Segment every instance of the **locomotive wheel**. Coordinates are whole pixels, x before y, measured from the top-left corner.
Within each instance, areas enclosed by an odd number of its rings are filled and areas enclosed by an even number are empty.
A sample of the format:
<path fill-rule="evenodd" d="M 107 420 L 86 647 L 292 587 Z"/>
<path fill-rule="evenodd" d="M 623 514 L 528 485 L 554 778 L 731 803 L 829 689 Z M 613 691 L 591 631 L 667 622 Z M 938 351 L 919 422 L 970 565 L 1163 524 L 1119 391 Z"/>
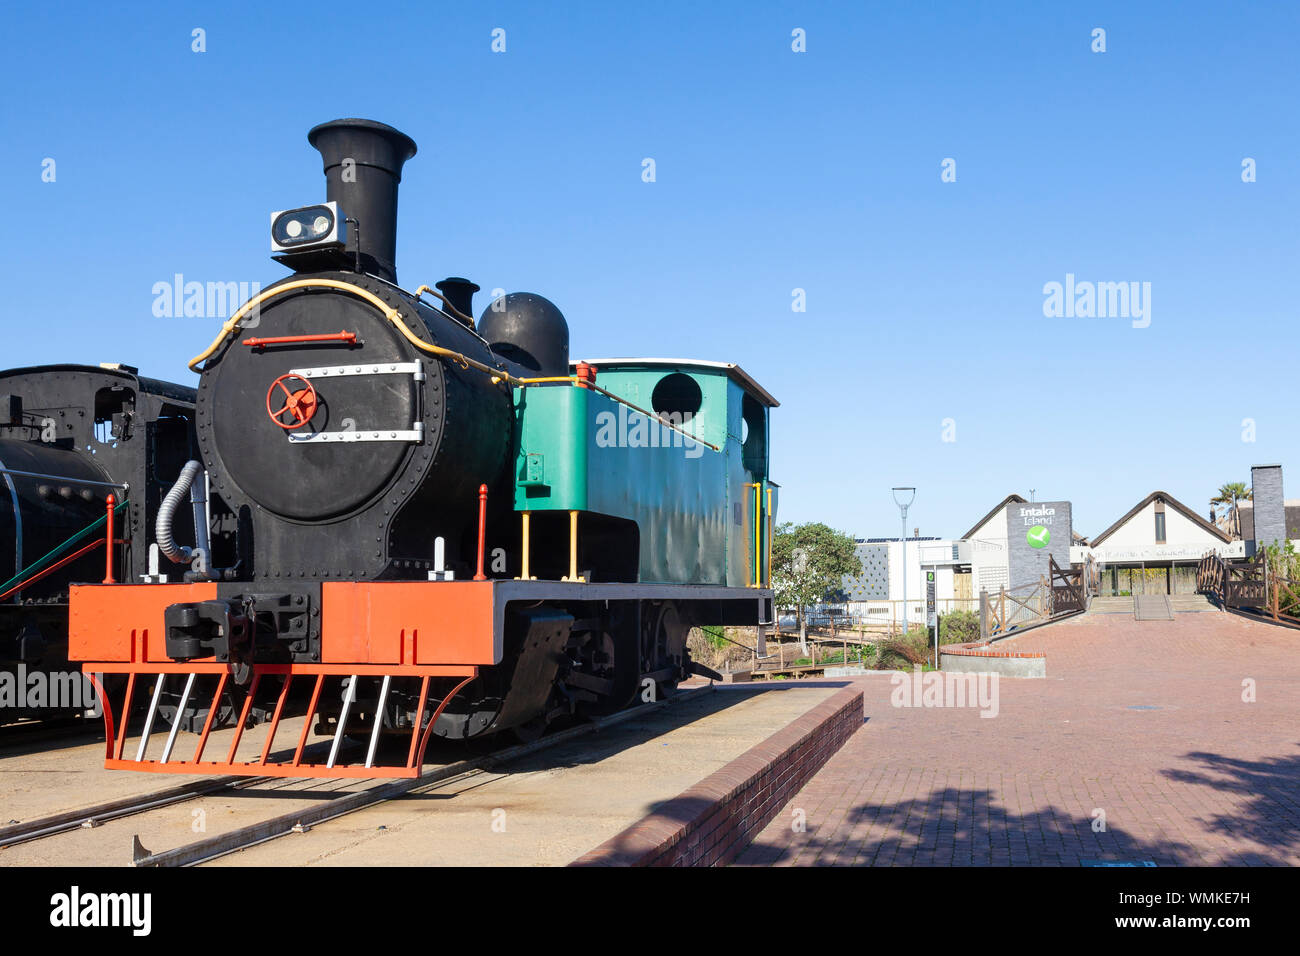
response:
<path fill-rule="evenodd" d="M 675 675 L 667 678 L 655 677 L 655 699 L 661 700 L 672 696 L 677 686 L 680 669 L 685 664 L 686 640 L 689 628 L 673 603 L 664 603 L 657 606 L 650 605 L 645 616 L 646 626 L 643 633 L 642 674 L 651 675 L 672 668 Z"/>
<path fill-rule="evenodd" d="M 643 651 L 642 636 L 635 611 L 636 605 L 628 603 L 611 607 L 608 615 L 591 634 L 583 649 L 588 670 L 593 674 L 613 683 L 598 693 L 596 700 L 587 699 L 579 695 L 574 712 L 584 717 L 601 717 L 617 712 L 634 703 L 640 693 L 641 662 Z"/>

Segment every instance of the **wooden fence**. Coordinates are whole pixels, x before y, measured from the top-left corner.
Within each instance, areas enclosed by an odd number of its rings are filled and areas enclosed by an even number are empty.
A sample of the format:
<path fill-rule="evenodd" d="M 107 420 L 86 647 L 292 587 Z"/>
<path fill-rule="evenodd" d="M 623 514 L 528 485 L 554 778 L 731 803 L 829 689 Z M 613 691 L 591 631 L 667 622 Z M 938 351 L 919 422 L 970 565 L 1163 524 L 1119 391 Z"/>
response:
<path fill-rule="evenodd" d="M 1267 610 L 1275 621 L 1285 618 L 1292 620 L 1300 620 L 1300 582 L 1277 573 L 1271 573 L 1268 577 L 1268 595 Z"/>
<path fill-rule="evenodd" d="M 1211 596 L 1223 603 L 1223 585 L 1226 574 L 1226 562 L 1216 553 L 1212 551 L 1203 556 L 1197 567 L 1197 592 Z"/>
<path fill-rule="evenodd" d="M 1100 571 L 1090 554 L 1082 567 L 1061 568 L 1049 554 L 1049 576 L 1040 579 L 1037 583 L 1008 588 L 1002 587 L 996 595 L 981 591 L 979 612 L 981 640 L 987 641 L 1015 630 L 1041 624 L 1067 614 L 1085 611 L 1100 588 Z"/>
<path fill-rule="evenodd" d="M 866 646 L 875 643 L 847 633 L 836 639 L 807 638 L 809 653 L 804 655 L 798 643 L 777 643 L 774 653 L 758 654 L 755 649 L 750 666 L 751 673 L 755 676 L 767 676 L 775 674 L 787 674 L 798 675 L 804 672 L 824 670 L 828 666 L 859 665 L 864 663 Z"/>
<path fill-rule="evenodd" d="M 1210 596 L 1225 608 L 1252 609 L 1268 614 L 1274 621 L 1300 621 L 1300 582 L 1288 576 L 1289 562 L 1271 562 L 1267 552 L 1261 551 L 1251 560 L 1228 562 L 1212 551 L 1203 557 L 1197 568 L 1197 591 Z"/>
<path fill-rule="evenodd" d="M 1049 554 L 1049 564 L 1051 599 L 1051 614 L 1060 614 L 1087 610 L 1089 594 L 1088 585 L 1090 570 L 1084 567 L 1063 569 L 1057 565 L 1053 557 Z"/>
<path fill-rule="evenodd" d="M 1203 557 L 1197 568 L 1197 591 L 1214 597 L 1223 607 L 1263 609 L 1278 601 L 1270 602 L 1270 589 L 1275 595 L 1281 592 L 1279 587 L 1270 588 L 1268 563 L 1264 551 L 1248 561 L 1228 562 L 1212 551 Z"/>

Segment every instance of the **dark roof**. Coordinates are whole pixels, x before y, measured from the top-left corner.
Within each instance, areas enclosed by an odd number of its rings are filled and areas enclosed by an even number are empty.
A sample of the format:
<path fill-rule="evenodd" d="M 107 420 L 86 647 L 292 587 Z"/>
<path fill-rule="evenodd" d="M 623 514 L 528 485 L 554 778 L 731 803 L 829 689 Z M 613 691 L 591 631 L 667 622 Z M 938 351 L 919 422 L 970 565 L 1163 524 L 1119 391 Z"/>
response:
<path fill-rule="evenodd" d="M 1027 500 L 1018 494 L 1011 494 L 1004 499 L 992 509 L 969 530 L 962 537 L 962 539 L 969 539 L 974 533 L 980 527 L 989 520 L 1000 510 L 1010 503 L 1027 503 Z"/>
<path fill-rule="evenodd" d="M 64 363 L 0 370 L 0 378 L 28 376 L 57 372 L 75 372 L 119 378 L 136 383 L 139 391 L 166 399 L 195 404 L 197 393 L 196 388 L 138 375 L 138 370 L 130 366 L 110 363 L 96 366 Z"/>
<path fill-rule="evenodd" d="M 1159 499 L 1182 514 L 1198 526 L 1225 542 L 1231 542 L 1231 537 L 1164 491 L 1154 491 L 1099 535 L 1093 538 L 1092 545 L 1097 546 L 1150 503 Z"/>
<path fill-rule="evenodd" d="M 609 358 L 580 360 L 598 369 L 608 366 L 615 369 L 634 368 L 669 368 L 673 369 L 699 367 L 721 371 L 768 407 L 779 407 L 780 403 L 737 364 L 704 360 L 672 358 Z M 576 369 L 579 359 L 570 362 L 570 368 Z"/>
<path fill-rule="evenodd" d="M 1240 525 L 1242 538 L 1246 540 L 1252 540 L 1254 536 L 1253 502 L 1249 500 L 1238 502 L 1240 509 Z M 1300 537 L 1300 504 L 1284 503 L 1284 519 L 1288 536 Z"/>

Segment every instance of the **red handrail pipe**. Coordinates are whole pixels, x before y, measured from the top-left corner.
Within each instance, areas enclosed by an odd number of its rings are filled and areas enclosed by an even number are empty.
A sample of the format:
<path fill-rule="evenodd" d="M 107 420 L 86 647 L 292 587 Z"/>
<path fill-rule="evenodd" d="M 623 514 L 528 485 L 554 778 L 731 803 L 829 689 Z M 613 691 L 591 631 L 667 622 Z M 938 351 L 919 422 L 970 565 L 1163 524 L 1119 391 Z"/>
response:
<path fill-rule="evenodd" d="M 116 584 L 114 577 L 114 525 L 116 498 L 111 492 L 107 497 L 106 502 L 106 574 L 103 584 Z"/>
<path fill-rule="evenodd" d="M 486 484 L 481 484 L 479 490 L 479 509 L 477 563 L 477 572 L 473 580 L 482 581 L 487 579 L 484 570 L 485 542 L 486 511 L 488 490 Z"/>
<path fill-rule="evenodd" d="M 357 343 L 357 334 L 347 331 L 342 331 L 338 333 L 330 333 L 269 337 L 255 337 L 243 340 L 244 345 L 256 348 L 265 347 L 269 345 L 329 342 L 342 342 L 352 345 Z"/>

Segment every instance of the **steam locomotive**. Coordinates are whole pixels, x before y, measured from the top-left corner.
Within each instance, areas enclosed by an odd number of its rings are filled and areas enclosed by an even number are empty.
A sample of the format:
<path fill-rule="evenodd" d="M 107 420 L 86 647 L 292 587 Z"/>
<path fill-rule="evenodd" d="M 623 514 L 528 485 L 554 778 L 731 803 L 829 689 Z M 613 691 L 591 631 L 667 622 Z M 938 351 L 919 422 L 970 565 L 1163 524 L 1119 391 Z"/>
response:
<path fill-rule="evenodd" d="M 769 412 L 778 402 L 736 364 L 656 358 L 569 361 L 569 325 L 557 306 L 536 293 L 503 294 L 473 318 L 474 282 L 454 276 L 410 291 L 396 283 L 398 183 L 417 146 L 402 132 L 372 120 L 344 119 L 314 127 L 307 139 L 322 155 L 327 200 L 271 214 L 272 257 L 292 271 L 239 308 L 189 366 L 200 373 L 196 403 L 197 456 L 185 472 L 203 475 L 234 517 L 232 561 L 187 574 L 181 583 L 84 584 L 72 590 L 71 654 L 87 671 L 128 675 L 123 702 L 106 710 L 109 767 L 154 771 L 332 776 L 417 776 L 431 736 L 463 740 L 508 731 L 528 740 L 558 718 L 606 714 L 666 693 L 701 668 L 686 651 L 688 630 L 698 625 L 755 625 L 771 621 L 770 539 L 777 489 L 768 476 Z M 239 737 L 259 712 L 269 719 L 260 759 L 236 760 Z M 292 713 L 305 719 L 290 759 L 270 760 L 278 725 Z M 213 729 L 229 722 L 236 729 L 225 760 L 201 760 Z M 313 763 L 303 748 L 312 728 L 332 738 L 328 760 Z M 396 735 L 405 745 L 392 767 L 377 763 L 377 744 Z M 176 756 L 177 728 L 199 735 L 192 760 Z M 340 743 L 368 743 L 364 762 L 340 763 Z M 169 723 L 167 741 L 157 758 L 146 757 L 150 735 Z M 133 759 L 125 749 L 127 736 L 140 739 Z"/>
<path fill-rule="evenodd" d="M 77 672 L 68 673 L 67 640 L 70 582 L 114 578 L 133 581 L 145 575 L 152 556 L 154 580 L 185 572 L 151 546 L 163 497 L 197 449 L 194 430 L 194 389 L 143 377 L 129 366 L 48 365 L 0 372 L 0 724 L 20 719 L 73 716 L 94 706 L 93 694 Z M 194 540 L 194 509 L 188 508 L 176 517 L 175 533 Z M 211 516 L 211 507 L 202 502 L 199 528 L 205 528 Z M 113 511 L 113 532 L 108 534 L 108 510 Z M 200 561 L 212 552 L 206 543 Z"/>

